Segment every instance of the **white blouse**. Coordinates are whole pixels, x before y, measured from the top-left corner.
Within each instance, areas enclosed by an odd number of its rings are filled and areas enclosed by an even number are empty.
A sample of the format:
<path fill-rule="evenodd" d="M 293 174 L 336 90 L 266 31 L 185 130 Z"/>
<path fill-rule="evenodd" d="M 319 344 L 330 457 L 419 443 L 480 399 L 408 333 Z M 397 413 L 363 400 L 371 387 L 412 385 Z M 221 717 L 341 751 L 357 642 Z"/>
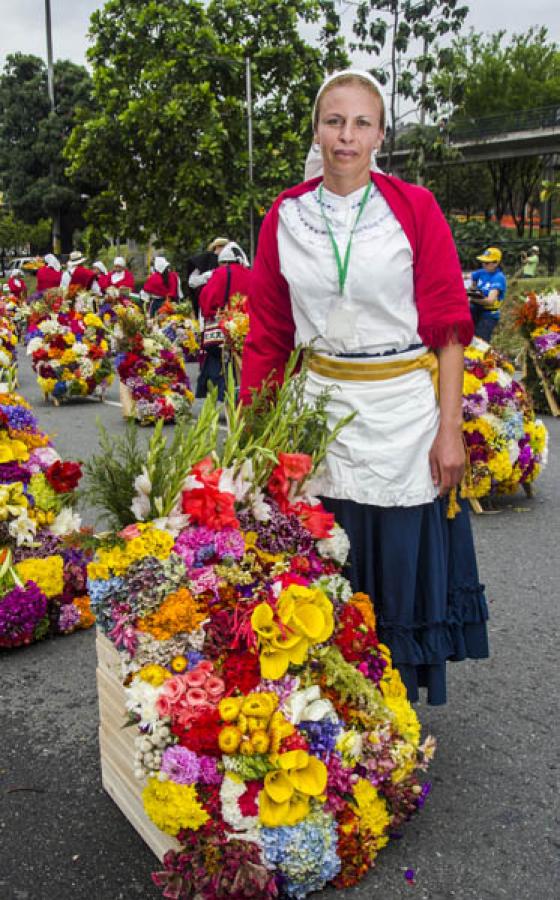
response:
<path fill-rule="evenodd" d="M 395 353 L 402 360 L 425 353 L 420 341 L 413 285 L 412 251 L 406 234 L 378 189 L 374 185 L 352 238 L 349 268 L 343 296 L 339 292 L 337 268 L 333 248 L 321 211 L 318 189 L 284 201 L 279 210 L 278 246 L 281 271 L 289 286 L 297 343 L 312 344 L 323 355 Z M 427 371 L 419 370 L 397 378 L 373 382 L 338 381 L 310 372 L 306 388 L 310 400 L 326 387 L 334 387 L 328 413 L 332 425 L 351 411 L 358 413 L 330 447 L 323 472 L 314 479 L 312 490 L 322 495 L 382 506 L 412 506 L 432 501 L 437 494 L 430 476 L 428 453 L 437 432 L 439 417 L 432 381 Z M 344 198 L 323 189 L 323 206 L 343 258 L 365 188 L 361 188 Z M 379 358 L 382 363 L 397 357 L 392 355 Z"/>

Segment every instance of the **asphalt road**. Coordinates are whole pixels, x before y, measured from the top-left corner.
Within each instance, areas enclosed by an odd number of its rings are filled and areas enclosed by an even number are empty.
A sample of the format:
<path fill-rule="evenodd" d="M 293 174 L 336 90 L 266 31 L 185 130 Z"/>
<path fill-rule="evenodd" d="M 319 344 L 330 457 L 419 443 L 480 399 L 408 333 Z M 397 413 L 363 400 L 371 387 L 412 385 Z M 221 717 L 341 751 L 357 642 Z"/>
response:
<path fill-rule="evenodd" d="M 491 660 L 449 666 L 449 703 L 443 708 L 417 707 L 425 731 L 437 736 L 439 747 L 430 771 L 434 790 L 423 811 L 403 829 L 403 837 L 381 852 L 376 868 L 360 886 L 346 892 L 324 891 L 320 897 L 437 900 L 557 900 L 560 896 L 560 834 L 557 821 L 559 672 L 557 645 L 560 623 L 558 597 L 560 518 L 560 421 L 548 418 L 551 458 L 531 501 L 522 494 L 500 501 L 498 514 L 473 517 L 479 563 L 490 606 Z M 0 900 L 112 900 L 161 897 L 149 879 L 157 861 L 101 787 L 97 742 L 94 632 L 90 631 L 0 654 Z M 123 429 L 119 408 L 85 401 L 57 408 L 43 404 L 26 363 L 21 365 L 21 389 L 34 406 L 44 429 L 57 434 L 56 445 L 64 456 L 87 458 L 97 443 L 94 420 L 97 413 L 111 433 Z M 409 885 L 403 875 L 408 868 L 415 871 L 415 885 Z M 114 388 L 109 399 L 119 399 Z"/>

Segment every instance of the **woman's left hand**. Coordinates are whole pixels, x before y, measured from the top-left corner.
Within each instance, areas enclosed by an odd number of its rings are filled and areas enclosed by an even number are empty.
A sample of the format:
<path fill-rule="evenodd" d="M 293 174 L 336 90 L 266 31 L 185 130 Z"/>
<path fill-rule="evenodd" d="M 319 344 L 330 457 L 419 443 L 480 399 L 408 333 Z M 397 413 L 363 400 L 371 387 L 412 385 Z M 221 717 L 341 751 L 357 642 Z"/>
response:
<path fill-rule="evenodd" d="M 465 469 L 465 449 L 461 427 L 441 424 L 429 454 L 430 469 L 434 485 L 438 486 L 440 496 L 445 495 L 452 488 L 458 485 L 462 480 Z"/>

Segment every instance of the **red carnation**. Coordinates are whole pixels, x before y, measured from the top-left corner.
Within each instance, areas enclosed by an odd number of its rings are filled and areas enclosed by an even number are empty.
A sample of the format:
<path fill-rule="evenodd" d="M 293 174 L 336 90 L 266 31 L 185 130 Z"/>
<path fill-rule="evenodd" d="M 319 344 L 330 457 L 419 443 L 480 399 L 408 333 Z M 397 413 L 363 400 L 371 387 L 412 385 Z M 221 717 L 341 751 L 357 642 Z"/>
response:
<path fill-rule="evenodd" d="M 226 658 L 222 670 L 222 675 L 229 693 L 232 689 L 236 688 L 243 694 L 247 694 L 253 691 L 260 681 L 260 666 L 258 657 L 254 654 L 248 653 L 242 653 L 238 654 L 232 654 Z"/>
<path fill-rule="evenodd" d="M 178 737 L 181 745 L 200 755 L 221 756 L 221 751 L 218 744 L 218 737 L 222 724 L 218 710 L 212 709 L 201 714 L 190 727 L 184 728 L 177 724 L 172 725 L 171 732 Z"/>
<path fill-rule="evenodd" d="M 55 461 L 44 473 L 46 478 L 49 483 L 57 493 L 68 493 L 73 491 L 77 486 L 82 474 L 81 467 L 79 463 Z"/>
<path fill-rule="evenodd" d="M 326 511 L 321 503 L 313 506 L 302 503 L 297 503 L 293 508 L 302 524 L 311 534 L 316 539 L 323 539 L 329 537 L 334 527 L 335 521 L 334 514 Z"/>

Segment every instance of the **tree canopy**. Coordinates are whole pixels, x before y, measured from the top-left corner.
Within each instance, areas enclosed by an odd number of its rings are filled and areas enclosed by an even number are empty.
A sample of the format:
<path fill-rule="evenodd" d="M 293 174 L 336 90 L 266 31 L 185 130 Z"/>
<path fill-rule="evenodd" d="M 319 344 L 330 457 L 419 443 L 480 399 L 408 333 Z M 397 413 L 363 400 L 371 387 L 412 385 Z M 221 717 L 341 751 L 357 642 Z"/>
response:
<path fill-rule="evenodd" d="M 335 62 L 343 60 L 343 50 L 333 30 L 334 5 L 326 0 L 293 0 L 273 3 L 269 0 L 213 0 L 206 6 L 198 0 L 111 0 L 91 17 L 90 34 L 94 43 L 88 54 L 93 70 L 93 87 L 96 111 L 77 123 L 66 150 L 71 172 L 96 171 L 104 181 L 104 188 L 88 209 L 88 219 L 112 231 L 145 240 L 153 236 L 171 248 L 196 247 L 218 232 L 227 231 L 246 243 L 249 206 L 266 207 L 278 191 L 300 180 L 311 137 L 310 118 L 312 100 L 322 78 L 323 57 Z M 249 184 L 245 66 L 246 56 L 251 63 L 254 148 L 254 185 Z M 299 21 L 323 21 L 322 49 L 309 46 L 299 35 Z"/>
<path fill-rule="evenodd" d="M 0 170 L 6 206 L 20 219 L 29 224 L 33 224 L 46 217 L 51 218 L 56 212 L 60 212 L 64 249 L 69 249 L 73 229 L 81 223 L 83 200 L 79 195 L 87 188 L 82 178 L 71 184 L 65 173 L 64 144 L 75 123 L 79 110 L 90 106 L 91 79 L 86 69 L 68 61 L 58 61 L 54 67 L 55 91 L 55 111 L 51 112 L 47 89 L 47 70 L 42 60 L 35 56 L 16 53 L 7 57 L 5 68 L 0 77 Z"/>

